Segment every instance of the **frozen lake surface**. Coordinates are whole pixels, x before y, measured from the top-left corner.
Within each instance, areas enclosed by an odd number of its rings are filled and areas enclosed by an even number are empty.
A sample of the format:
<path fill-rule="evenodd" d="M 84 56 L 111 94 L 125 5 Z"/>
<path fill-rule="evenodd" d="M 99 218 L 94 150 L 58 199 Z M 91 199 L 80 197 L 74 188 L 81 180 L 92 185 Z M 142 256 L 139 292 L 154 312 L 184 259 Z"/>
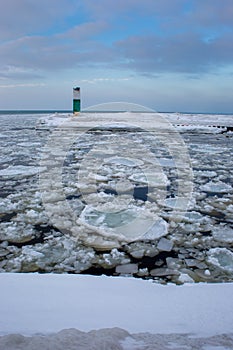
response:
<path fill-rule="evenodd" d="M 171 114 L 167 115 L 148 113 L 84 113 L 76 118 L 66 115 L 1 115 L 0 204 L 0 272 L 42 272 L 123 275 L 152 279 L 159 283 L 173 282 L 177 284 L 188 282 L 220 282 L 233 280 L 233 216 L 232 157 L 233 145 L 231 128 L 233 117 L 229 116 Z"/>
<path fill-rule="evenodd" d="M 0 161 L 0 219 L 0 315 L 0 348 L 6 350 L 25 349 L 117 349 L 122 350 L 161 349 L 182 349 L 225 350 L 233 349 L 232 314 L 233 249 L 232 131 L 233 116 L 195 115 L 169 114 L 164 121 L 164 115 L 134 113 L 109 115 L 105 114 L 85 113 L 76 120 L 68 115 L 0 115 L 1 126 L 0 141 L 1 156 Z"/>

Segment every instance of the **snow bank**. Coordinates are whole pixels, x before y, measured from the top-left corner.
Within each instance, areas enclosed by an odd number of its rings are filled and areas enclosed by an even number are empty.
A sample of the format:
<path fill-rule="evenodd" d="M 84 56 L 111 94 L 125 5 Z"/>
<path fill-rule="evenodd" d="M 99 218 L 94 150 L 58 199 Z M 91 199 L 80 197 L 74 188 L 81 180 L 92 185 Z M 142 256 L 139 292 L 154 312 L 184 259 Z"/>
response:
<path fill-rule="evenodd" d="M 233 335 L 231 334 L 206 338 L 199 338 L 188 335 L 174 334 L 165 335 L 145 333 L 135 334 L 130 334 L 125 330 L 118 328 L 110 328 L 108 329 L 103 329 L 86 333 L 75 329 L 64 330 L 58 333 L 45 336 L 41 335 L 37 335 L 32 337 L 25 337 L 21 335 L 9 335 L 0 337 L 0 346 L 5 350 L 52 350 L 64 350 L 62 349 L 71 350 L 164 350 L 177 349 L 222 350 L 228 350 L 233 349 Z"/>
<path fill-rule="evenodd" d="M 208 336 L 232 332 L 233 316 L 233 284 L 186 284 L 182 286 L 170 285 L 164 286 L 148 281 L 131 278 L 116 277 L 56 274 L 8 274 L 2 273 L 0 277 L 0 331 L 2 335 L 13 333 L 28 335 L 42 333 L 46 334 L 70 328 L 76 328 L 82 331 L 89 331 L 94 329 L 120 327 L 130 332 L 146 332 L 166 334 L 173 333 L 192 333 L 198 336 Z"/>

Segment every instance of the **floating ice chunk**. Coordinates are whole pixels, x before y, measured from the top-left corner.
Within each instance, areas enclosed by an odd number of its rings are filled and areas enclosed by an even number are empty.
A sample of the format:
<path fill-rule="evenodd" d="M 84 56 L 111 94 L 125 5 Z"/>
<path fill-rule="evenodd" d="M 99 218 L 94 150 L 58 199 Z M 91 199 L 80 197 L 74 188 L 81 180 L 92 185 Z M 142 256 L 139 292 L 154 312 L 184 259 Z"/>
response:
<path fill-rule="evenodd" d="M 2 222 L 0 225 L 0 240 L 5 241 L 17 243 L 23 243 L 31 241 L 35 236 L 35 231 L 33 230 L 33 226 L 29 225 L 25 223 L 7 222 Z"/>
<path fill-rule="evenodd" d="M 151 242 L 144 242 L 139 241 L 132 243 L 127 246 L 127 252 L 132 256 L 138 259 L 142 258 L 144 255 L 147 256 L 153 257 L 160 253 L 159 252 L 156 246 L 156 245 Z"/>
<path fill-rule="evenodd" d="M 149 172 L 145 171 L 144 173 L 140 174 L 139 173 L 133 174 L 129 177 L 129 179 L 140 183 L 147 184 L 148 186 L 155 187 L 165 187 L 169 185 L 170 183 L 165 173 L 161 172 Z"/>
<path fill-rule="evenodd" d="M 157 246 L 157 248 L 161 251 L 166 251 L 168 252 L 172 250 L 173 246 L 173 242 L 163 237 L 164 238 L 161 238 Z"/>
<path fill-rule="evenodd" d="M 50 240 L 43 244 L 29 245 L 23 247 L 21 253 L 17 258 L 12 260 L 12 262 L 14 265 L 19 261 L 21 265 L 21 271 L 27 272 L 38 271 L 38 269 L 43 269 L 46 271 L 50 272 L 51 270 L 56 271 L 71 271 L 80 272 L 90 267 L 95 259 L 94 253 L 92 249 L 80 246 L 77 245 L 75 241 L 69 238 L 63 238 L 55 238 L 50 241 Z"/>
<path fill-rule="evenodd" d="M 114 248 L 120 248 L 121 246 L 121 245 L 117 239 L 111 239 L 110 237 L 108 238 L 103 235 L 104 236 L 99 236 L 99 229 L 97 233 L 98 234 L 91 234 L 89 228 L 89 231 L 85 237 L 83 237 L 83 241 L 85 242 L 85 245 L 96 249 L 101 251 L 110 250 Z"/>
<path fill-rule="evenodd" d="M 120 157 L 114 157 L 112 158 L 108 158 L 104 159 L 105 164 L 106 163 L 109 163 L 118 165 L 122 165 L 130 167 L 135 167 L 143 165 L 145 163 L 141 160 L 132 158 Z"/>
<path fill-rule="evenodd" d="M 226 248 L 213 248 L 209 250 L 207 254 L 207 262 L 212 265 L 228 273 L 232 273 L 233 271 L 233 253 L 229 250 Z"/>
<path fill-rule="evenodd" d="M 161 166 L 163 167 L 176 168 L 177 165 L 176 164 L 174 160 L 175 159 L 163 158 L 159 158 L 158 160 Z"/>
<path fill-rule="evenodd" d="M 11 157 L 5 156 L 0 158 L 0 163 L 9 163 L 14 159 Z"/>
<path fill-rule="evenodd" d="M 179 277 L 178 276 L 178 281 L 181 283 L 193 283 L 195 282 L 189 275 L 185 273 L 181 273 Z"/>
<path fill-rule="evenodd" d="M 155 217 L 155 214 L 145 208 L 141 208 L 133 206 L 123 210 L 119 210 L 118 212 L 101 212 L 90 206 L 86 206 L 77 222 L 80 225 L 86 228 L 89 233 L 85 237 L 83 234 L 84 230 L 80 228 L 82 232 L 83 238 L 88 245 L 93 243 L 96 247 L 96 234 L 98 237 L 98 245 L 106 246 L 107 241 L 113 240 L 117 243 L 115 247 L 119 246 L 118 242 L 130 242 L 142 240 L 154 240 L 166 235 L 168 231 L 168 225 L 166 221 L 161 218 Z M 76 228 L 76 235 L 80 235 L 80 231 L 79 233 Z M 90 235 L 91 231 L 94 236 Z"/>
<path fill-rule="evenodd" d="M 27 147 L 29 147 L 31 150 L 32 148 L 33 147 L 41 146 L 41 143 L 37 142 L 34 142 L 28 141 L 30 142 L 22 142 L 18 144 L 18 146 Z"/>
<path fill-rule="evenodd" d="M 133 184 L 130 181 L 126 180 L 119 180 L 121 181 L 117 181 L 116 185 L 116 189 L 117 193 L 132 192 L 133 192 L 134 186 L 133 188 Z"/>
<path fill-rule="evenodd" d="M 195 199 L 193 198 L 179 197 L 175 197 L 177 198 L 167 198 L 163 201 L 159 201 L 159 204 L 163 206 L 165 206 L 172 209 L 180 210 L 184 210 L 193 208 L 195 204 Z"/>
<path fill-rule="evenodd" d="M 186 257 L 185 262 L 188 267 L 196 267 L 200 269 L 206 269 L 207 267 L 207 265 L 203 262 L 199 260 L 195 259 L 187 258 Z"/>
<path fill-rule="evenodd" d="M 168 231 L 168 223 L 164 220 L 161 218 L 160 218 L 156 220 L 152 227 L 144 234 L 142 238 L 145 240 L 155 240 L 167 235 Z"/>
<path fill-rule="evenodd" d="M 228 152 L 229 150 L 228 148 L 216 145 L 217 146 L 213 146 L 206 144 L 204 145 L 206 146 L 199 147 L 199 153 L 200 151 L 200 150 L 210 153 L 216 154 L 219 153 Z"/>
<path fill-rule="evenodd" d="M 88 179 L 91 179 L 97 181 L 97 182 L 108 181 L 108 177 L 106 176 L 101 175 L 93 173 L 91 173 L 88 175 Z"/>
<path fill-rule="evenodd" d="M 26 210 L 26 211 L 22 213 L 18 213 L 17 216 L 12 219 L 12 221 L 20 222 L 24 222 L 26 224 L 31 224 L 33 225 L 47 223 L 48 219 L 44 212 L 31 209 L 30 210 Z"/>
<path fill-rule="evenodd" d="M 9 166 L 8 168 L 1 170 L 0 171 L 0 176 L 6 177 L 25 176 L 32 176 L 38 174 L 38 173 L 46 170 L 46 168 L 44 167 L 25 166 L 23 166 L 19 165 L 17 166 Z"/>
<path fill-rule="evenodd" d="M 1 198 L 0 203 L 0 213 L 3 213 L 12 212 L 16 210 L 18 208 L 19 202 L 18 203 L 14 203 L 8 198 Z"/>
<path fill-rule="evenodd" d="M 132 174 L 129 178 L 129 179 L 134 181 L 137 182 L 145 184 L 149 183 L 148 182 L 148 180 L 145 174 L 143 173 L 134 173 L 136 174 Z"/>
<path fill-rule="evenodd" d="M 199 171 L 201 170 L 197 171 L 196 170 L 195 175 L 202 177 L 212 178 L 217 176 L 217 173 L 214 171 Z"/>
<path fill-rule="evenodd" d="M 116 267 L 116 273 L 125 274 L 133 274 L 138 272 L 138 264 L 127 264 L 123 265 L 120 265 Z"/>
<path fill-rule="evenodd" d="M 213 235 L 214 239 L 220 242 L 233 243 L 233 229 L 227 226 L 218 226 L 213 228 Z"/>
<path fill-rule="evenodd" d="M 204 185 L 200 186 L 200 189 L 205 192 L 216 193 L 231 193 L 233 190 L 232 186 L 221 181 L 216 182 L 212 182 L 212 181 Z"/>
<path fill-rule="evenodd" d="M 191 223 L 195 223 L 203 221 L 204 218 L 203 215 L 198 212 L 192 211 L 185 213 L 185 221 Z"/>
<path fill-rule="evenodd" d="M 139 269 L 137 275 L 141 277 L 146 276 L 150 275 L 149 274 L 148 268 L 141 268 L 143 269 Z"/>
<path fill-rule="evenodd" d="M 80 189 L 78 190 L 84 193 L 95 193 L 97 189 L 96 185 L 91 183 L 86 183 L 78 182 L 77 184 L 77 188 Z"/>
<path fill-rule="evenodd" d="M 151 276 L 160 277 L 166 276 L 170 276 L 179 275 L 180 273 L 176 270 L 175 270 L 168 268 L 155 268 L 150 271 Z"/>
<path fill-rule="evenodd" d="M 120 210 L 116 212 L 103 212 L 96 210 L 90 206 L 86 206 L 82 213 L 80 217 L 80 219 L 85 221 L 89 224 L 94 226 L 98 226 L 102 225 L 109 228 L 113 228 L 121 226 L 135 219 L 137 215 L 136 211 L 130 208 L 126 210 Z"/>
<path fill-rule="evenodd" d="M 205 217 L 201 214 L 198 212 L 193 211 L 184 213 L 177 211 L 178 212 L 174 211 L 172 212 L 167 214 L 166 217 L 172 221 L 177 222 L 192 224 L 197 224 L 199 225 L 205 221 Z"/>
<path fill-rule="evenodd" d="M 99 257 L 98 262 L 99 265 L 104 268 L 112 268 L 120 264 L 126 264 L 130 263 L 130 259 L 126 257 L 124 252 L 119 252 L 116 248 L 112 249 L 110 253 L 103 254 L 103 259 L 100 258 L 102 257 Z"/>
<path fill-rule="evenodd" d="M 10 252 L 6 249 L 4 247 L 0 247 L 0 258 L 7 256 Z"/>
<path fill-rule="evenodd" d="M 33 247 L 29 246 L 24 246 L 22 249 L 22 254 L 26 256 L 27 256 L 28 261 L 31 262 L 31 261 L 39 259 L 44 257 L 44 254 L 42 252 L 38 251 L 36 251 Z"/>
<path fill-rule="evenodd" d="M 130 252 L 131 256 L 132 256 L 137 259 L 141 259 L 144 255 L 145 253 L 145 249 L 137 249 L 139 250 L 132 251 Z"/>
<path fill-rule="evenodd" d="M 57 203 L 61 201 L 62 202 L 65 198 L 64 199 L 64 195 L 61 191 L 57 190 L 57 191 L 46 192 L 42 192 L 43 197 L 45 202 L 48 203 Z"/>

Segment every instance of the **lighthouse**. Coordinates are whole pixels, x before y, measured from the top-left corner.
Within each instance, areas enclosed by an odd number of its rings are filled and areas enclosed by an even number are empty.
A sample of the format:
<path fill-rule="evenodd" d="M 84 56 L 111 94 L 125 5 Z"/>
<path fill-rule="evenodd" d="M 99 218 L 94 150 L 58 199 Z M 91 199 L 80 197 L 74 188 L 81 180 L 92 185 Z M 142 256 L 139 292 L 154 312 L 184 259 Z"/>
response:
<path fill-rule="evenodd" d="M 80 92 L 80 87 L 76 87 L 74 88 L 73 89 L 73 113 L 74 115 L 78 115 L 80 111 L 81 107 Z"/>

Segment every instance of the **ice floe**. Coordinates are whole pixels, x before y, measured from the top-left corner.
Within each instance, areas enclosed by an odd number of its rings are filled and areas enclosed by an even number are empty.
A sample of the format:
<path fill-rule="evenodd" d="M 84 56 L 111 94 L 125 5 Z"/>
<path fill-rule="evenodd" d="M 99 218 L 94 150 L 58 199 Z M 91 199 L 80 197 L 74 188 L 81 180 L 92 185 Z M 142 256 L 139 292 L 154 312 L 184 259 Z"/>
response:
<path fill-rule="evenodd" d="M 213 248 L 208 251 L 208 255 L 207 262 L 212 265 L 222 270 L 227 273 L 230 273 L 230 275 L 233 271 L 233 252 L 230 250 L 226 248 Z"/>
<path fill-rule="evenodd" d="M 222 193 L 229 193 L 233 192 L 233 190 L 232 186 L 221 181 L 215 182 L 214 182 L 211 181 L 206 184 L 201 186 L 200 189 L 205 192 Z"/>
<path fill-rule="evenodd" d="M 143 165 L 145 163 L 142 160 L 129 158 L 114 157 L 112 158 L 105 158 L 104 161 L 106 163 L 114 164 L 119 165 L 123 165 L 129 167 L 135 167 Z"/>
<path fill-rule="evenodd" d="M 233 228 L 230 227 L 226 225 L 219 225 L 221 226 L 214 227 L 213 232 L 213 236 L 216 241 L 228 243 L 233 243 Z"/>
<path fill-rule="evenodd" d="M 6 177 L 23 176 L 31 176 L 35 175 L 39 173 L 39 171 L 43 171 L 46 170 L 45 168 L 29 166 L 23 166 L 17 165 L 19 166 L 10 166 L 5 169 L 1 170 L 0 171 L 0 176 Z"/>
<path fill-rule="evenodd" d="M 67 115 L 46 115 L 37 123 L 38 116 L 24 116 L 12 118 L 1 116 L 4 137 L 0 138 L 1 159 L 0 180 L 1 187 L 0 208 L 0 271 L 51 271 L 81 273 L 87 271 L 94 273 L 124 274 L 124 266 L 133 268 L 129 273 L 136 277 L 151 278 L 162 283 L 172 282 L 180 284 L 184 281 L 210 281 L 233 280 L 232 274 L 209 262 L 209 256 L 214 252 L 210 249 L 226 249 L 232 253 L 233 194 L 232 185 L 232 138 L 221 128 L 215 127 L 221 122 L 227 127 L 231 127 L 232 118 L 225 116 L 216 117 L 216 125 L 212 117 L 169 114 L 166 122 L 163 115 L 148 113 L 90 114 L 86 113 L 77 118 Z M 174 126 L 182 124 L 182 137 Z M 195 128 L 186 128 L 185 124 L 192 124 Z M 217 128 L 220 132 L 213 136 Z"/>

